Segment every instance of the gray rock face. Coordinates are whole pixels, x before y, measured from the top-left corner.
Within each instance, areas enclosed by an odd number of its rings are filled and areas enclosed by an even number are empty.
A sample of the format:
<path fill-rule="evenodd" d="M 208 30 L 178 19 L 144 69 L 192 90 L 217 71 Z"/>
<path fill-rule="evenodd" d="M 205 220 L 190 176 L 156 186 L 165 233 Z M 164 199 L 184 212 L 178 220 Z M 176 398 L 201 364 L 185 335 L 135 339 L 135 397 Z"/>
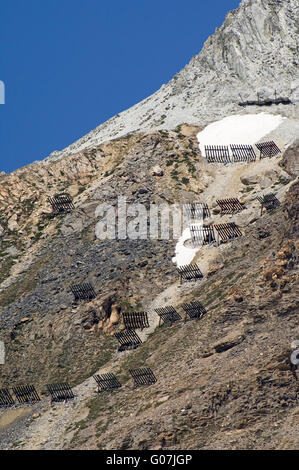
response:
<path fill-rule="evenodd" d="M 293 177 L 295 177 L 299 175 L 299 139 L 297 139 L 287 150 L 284 155 L 283 159 L 280 165 L 287 173 Z"/>
<path fill-rule="evenodd" d="M 49 158 L 53 160 L 117 137 L 125 135 L 130 132 L 160 128 L 172 129 L 183 122 L 202 125 L 233 113 L 243 114 L 267 110 L 272 113 L 278 113 L 289 117 L 298 118 L 299 90 L 299 0 L 286 0 L 282 2 L 254 0 L 243 0 L 238 9 L 228 13 L 224 24 L 206 42 L 200 54 L 192 58 L 189 64 L 166 85 L 162 86 L 156 93 L 101 125 L 62 151 L 52 153 Z M 244 108 L 237 105 L 241 101 L 275 98 L 275 92 L 277 97 L 289 97 L 293 104 L 272 104 L 267 107 L 249 106 Z"/>

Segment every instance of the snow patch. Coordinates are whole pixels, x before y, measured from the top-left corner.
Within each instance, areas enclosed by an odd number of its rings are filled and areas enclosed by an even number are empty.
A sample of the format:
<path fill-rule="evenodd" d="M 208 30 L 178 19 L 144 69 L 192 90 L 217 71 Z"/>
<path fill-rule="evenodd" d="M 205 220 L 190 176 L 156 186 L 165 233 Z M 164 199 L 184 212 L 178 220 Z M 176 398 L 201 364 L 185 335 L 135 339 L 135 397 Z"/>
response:
<path fill-rule="evenodd" d="M 263 113 L 258 114 L 238 115 L 232 115 L 208 125 L 204 130 L 197 134 L 197 138 L 202 156 L 205 156 L 204 145 L 222 145 L 237 144 L 252 145 L 256 143 L 264 136 L 276 129 L 286 118 L 279 115 L 274 115 Z"/>
<path fill-rule="evenodd" d="M 190 239 L 191 239 L 191 235 L 190 228 L 186 228 L 185 230 L 184 228 L 182 235 L 179 239 L 175 249 L 175 257 L 172 258 L 172 261 L 179 267 L 190 264 L 194 257 L 197 252 L 198 252 L 199 248 L 193 248 L 184 246 L 184 242 Z"/>

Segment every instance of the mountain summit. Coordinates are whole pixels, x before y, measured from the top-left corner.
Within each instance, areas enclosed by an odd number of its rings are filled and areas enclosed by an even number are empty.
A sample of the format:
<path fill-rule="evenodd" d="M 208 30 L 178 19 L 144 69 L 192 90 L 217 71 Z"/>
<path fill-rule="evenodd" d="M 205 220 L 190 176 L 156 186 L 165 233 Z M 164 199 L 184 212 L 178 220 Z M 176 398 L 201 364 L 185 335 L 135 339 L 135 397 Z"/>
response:
<path fill-rule="evenodd" d="M 62 151 L 54 151 L 48 159 L 54 160 L 135 131 L 147 131 L 153 129 L 172 129 L 183 122 L 193 124 L 204 125 L 218 118 L 234 113 L 257 112 L 260 108 L 256 106 L 240 107 L 238 103 L 249 100 L 268 100 L 271 113 L 278 113 L 290 117 L 298 117 L 299 87 L 299 5 L 297 0 L 272 1 L 260 0 L 243 0 L 238 9 L 228 13 L 224 23 L 206 42 L 200 54 L 192 58 L 189 64 L 168 83 L 155 93 L 134 106 L 107 121 Z M 269 103 L 276 97 L 289 98 L 292 103 L 288 105 Z"/>

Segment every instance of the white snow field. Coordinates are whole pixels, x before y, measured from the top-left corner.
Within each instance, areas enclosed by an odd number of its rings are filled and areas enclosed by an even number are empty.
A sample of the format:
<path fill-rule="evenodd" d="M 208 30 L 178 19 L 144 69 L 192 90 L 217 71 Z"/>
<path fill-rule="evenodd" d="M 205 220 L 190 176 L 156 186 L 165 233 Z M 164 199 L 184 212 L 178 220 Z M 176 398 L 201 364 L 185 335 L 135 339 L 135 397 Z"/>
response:
<path fill-rule="evenodd" d="M 172 258 L 173 263 L 178 267 L 179 267 L 190 264 L 193 259 L 199 248 L 193 248 L 184 246 L 184 242 L 188 240 L 190 240 L 191 236 L 190 228 L 189 227 L 184 229 L 182 235 L 179 239 L 176 245 L 175 250 L 175 257 Z"/>
<path fill-rule="evenodd" d="M 283 123 L 286 118 L 279 115 L 275 115 L 263 113 L 258 114 L 238 115 L 232 115 L 208 125 L 204 130 L 197 134 L 197 138 L 202 156 L 205 156 L 205 145 L 222 145 L 237 144 L 252 145 L 258 142 L 261 138 L 274 130 Z"/>

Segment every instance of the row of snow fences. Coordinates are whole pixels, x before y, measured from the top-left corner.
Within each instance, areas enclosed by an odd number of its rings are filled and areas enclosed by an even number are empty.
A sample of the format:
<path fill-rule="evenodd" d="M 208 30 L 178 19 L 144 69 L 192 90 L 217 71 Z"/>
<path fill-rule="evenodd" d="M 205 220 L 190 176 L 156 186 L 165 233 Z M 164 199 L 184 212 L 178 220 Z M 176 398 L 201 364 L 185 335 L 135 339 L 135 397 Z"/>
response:
<path fill-rule="evenodd" d="M 188 316 L 190 320 L 195 319 L 199 319 L 203 317 L 207 312 L 204 306 L 198 301 L 193 301 L 195 302 L 181 304 L 181 307 L 185 314 L 185 318 L 185 323 Z M 181 315 L 177 311 L 173 306 L 167 306 L 167 307 L 155 309 L 155 312 L 159 315 L 160 319 L 159 326 L 160 326 L 161 319 L 165 324 L 172 324 L 182 319 Z"/>
<path fill-rule="evenodd" d="M 16 401 L 21 405 L 28 405 L 30 406 L 40 401 L 41 399 L 38 393 L 33 385 L 28 385 L 24 386 L 19 386 L 12 389 L 15 399 L 9 389 L 0 389 L 0 408 L 9 408 L 16 405 Z M 75 398 L 73 391 L 68 383 L 47 384 L 47 390 L 51 397 L 51 403 L 56 402 L 66 402 L 71 399 Z M 134 387 L 138 387 L 144 385 L 152 385 L 158 381 L 150 368 L 130 369 L 129 372 L 134 382 Z M 92 376 L 98 385 L 98 392 L 112 391 L 122 387 L 122 386 L 113 373 L 108 373 L 106 374 Z"/>
<path fill-rule="evenodd" d="M 52 207 L 52 214 L 53 216 L 61 214 L 69 213 L 70 212 L 74 209 L 74 205 L 73 204 L 72 199 L 69 195 L 65 194 L 58 194 L 53 197 L 49 197 L 48 199 Z"/>
<path fill-rule="evenodd" d="M 16 405 L 16 402 L 21 405 L 33 405 L 41 400 L 39 395 L 36 389 L 33 385 L 20 385 L 12 388 L 13 396 L 9 389 L 0 389 L 0 408 L 7 408 Z M 70 399 L 75 398 L 71 388 L 68 383 L 57 383 L 55 384 L 49 384 L 46 386 L 47 390 L 51 397 L 51 402 L 57 402 L 66 401 Z"/>
<path fill-rule="evenodd" d="M 148 316 L 146 312 L 135 312 L 131 313 L 123 313 L 125 329 L 113 335 L 117 341 L 117 352 L 122 352 L 128 350 L 134 350 L 142 344 L 142 340 L 133 328 L 138 328 L 142 329 L 146 327 L 149 327 Z M 171 324 L 176 322 L 182 320 L 181 316 L 173 306 L 167 306 L 162 308 L 156 308 L 155 311 L 159 317 L 159 326 L 161 325 L 161 321 L 166 324 Z M 182 307 L 185 313 L 185 322 L 188 315 L 190 319 L 201 318 L 206 311 L 200 302 L 193 302 L 189 304 L 183 304 Z M 125 320 L 128 316 L 135 317 L 134 321 L 129 320 L 129 323 Z M 134 327 L 128 328 L 128 325 Z"/>
<path fill-rule="evenodd" d="M 205 219 L 211 217 L 211 213 L 207 203 L 194 202 L 192 203 L 184 204 L 184 209 L 186 213 L 190 220 L 200 220 Z M 244 208 L 244 204 L 240 202 L 238 198 L 228 198 L 226 199 L 219 199 L 216 201 L 219 206 L 221 211 L 221 215 L 228 214 L 234 214 L 243 210 Z"/>
<path fill-rule="evenodd" d="M 245 162 L 251 162 L 256 161 L 257 157 L 256 153 L 252 145 L 240 145 L 232 144 L 231 146 L 230 144 L 231 154 L 230 153 L 228 145 L 213 145 L 205 146 L 205 155 L 208 163 L 221 163 L 228 164 L 226 163 Z M 255 144 L 260 153 L 260 159 L 267 157 L 272 157 L 280 153 L 281 151 L 278 147 L 273 141 L 269 141 Z"/>
<path fill-rule="evenodd" d="M 236 238 L 242 236 L 242 232 L 236 224 L 232 222 L 231 223 L 212 225 L 206 227 L 199 225 L 190 225 L 191 238 L 193 246 L 199 246 L 206 245 L 211 243 L 216 242 L 215 230 L 218 236 L 218 242 L 225 242 Z"/>
<path fill-rule="evenodd" d="M 285 105 L 292 104 L 292 101 L 287 97 L 278 97 L 276 98 L 269 99 L 271 98 L 269 98 L 261 100 L 261 99 L 256 100 L 252 100 L 242 101 L 238 103 L 238 105 L 243 107 L 250 106 L 268 106 L 281 104 Z M 276 0 L 275 3 L 271 2 L 268 3 L 269 5 L 274 6 L 281 5 L 281 1 L 280 0 Z"/>
<path fill-rule="evenodd" d="M 13 407 L 16 403 L 16 399 L 20 405 L 32 405 L 40 401 L 40 396 L 33 385 L 23 385 L 14 387 L 12 389 L 15 399 L 8 388 L 0 389 L 0 408 L 6 408 Z M 69 384 L 67 382 L 63 383 L 47 384 L 47 390 L 51 397 L 51 403 L 56 402 L 64 402 L 74 398 L 74 394 Z M 118 341 L 118 351 L 122 351 L 138 347 L 142 342 L 136 332 L 131 329 L 127 329 L 114 335 Z M 153 372 L 147 367 L 142 369 L 133 369 L 129 371 L 134 382 L 134 387 L 138 387 L 144 385 L 150 385 L 156 382 L 157 380 Z M 116 390 L 122 386 L 113 373 L 98 375 L 93 376 L 98 386 L 98 392 L 111 391 Z M 191 319 L 199 319 L 206 314 L 206 309 L 199 301 L 189 303 L 185 303 L 181 306 L 185 313 L 185 322 L 187 316 Z M 172 305 L 167 307 L 154 309 L 160 318 L 159 325 L 161 320 L 167 324 L 172 324 L 182 319 L 182 317 Z M 138 320 L 138 327 L 143 328 L 145 324 L 149 326 L 146 312 L 136 312 Z"/>
<path fill-rule="evenodd" d="M 142 368 L 138 369 L 130 369 L 129 372 L 133 380 L 134 388 L 142 386 L 149 386 L 157 382 L 157 378 L 155 376 L 153 372 L 150 368 Z M 98 375 L 94 375 L 93 377 L 97 384 L 98 388 L 98 393 L 117 390 L 123 386 L 121 384 L 113 373 L 108 373 L 106 374 Z"/>

